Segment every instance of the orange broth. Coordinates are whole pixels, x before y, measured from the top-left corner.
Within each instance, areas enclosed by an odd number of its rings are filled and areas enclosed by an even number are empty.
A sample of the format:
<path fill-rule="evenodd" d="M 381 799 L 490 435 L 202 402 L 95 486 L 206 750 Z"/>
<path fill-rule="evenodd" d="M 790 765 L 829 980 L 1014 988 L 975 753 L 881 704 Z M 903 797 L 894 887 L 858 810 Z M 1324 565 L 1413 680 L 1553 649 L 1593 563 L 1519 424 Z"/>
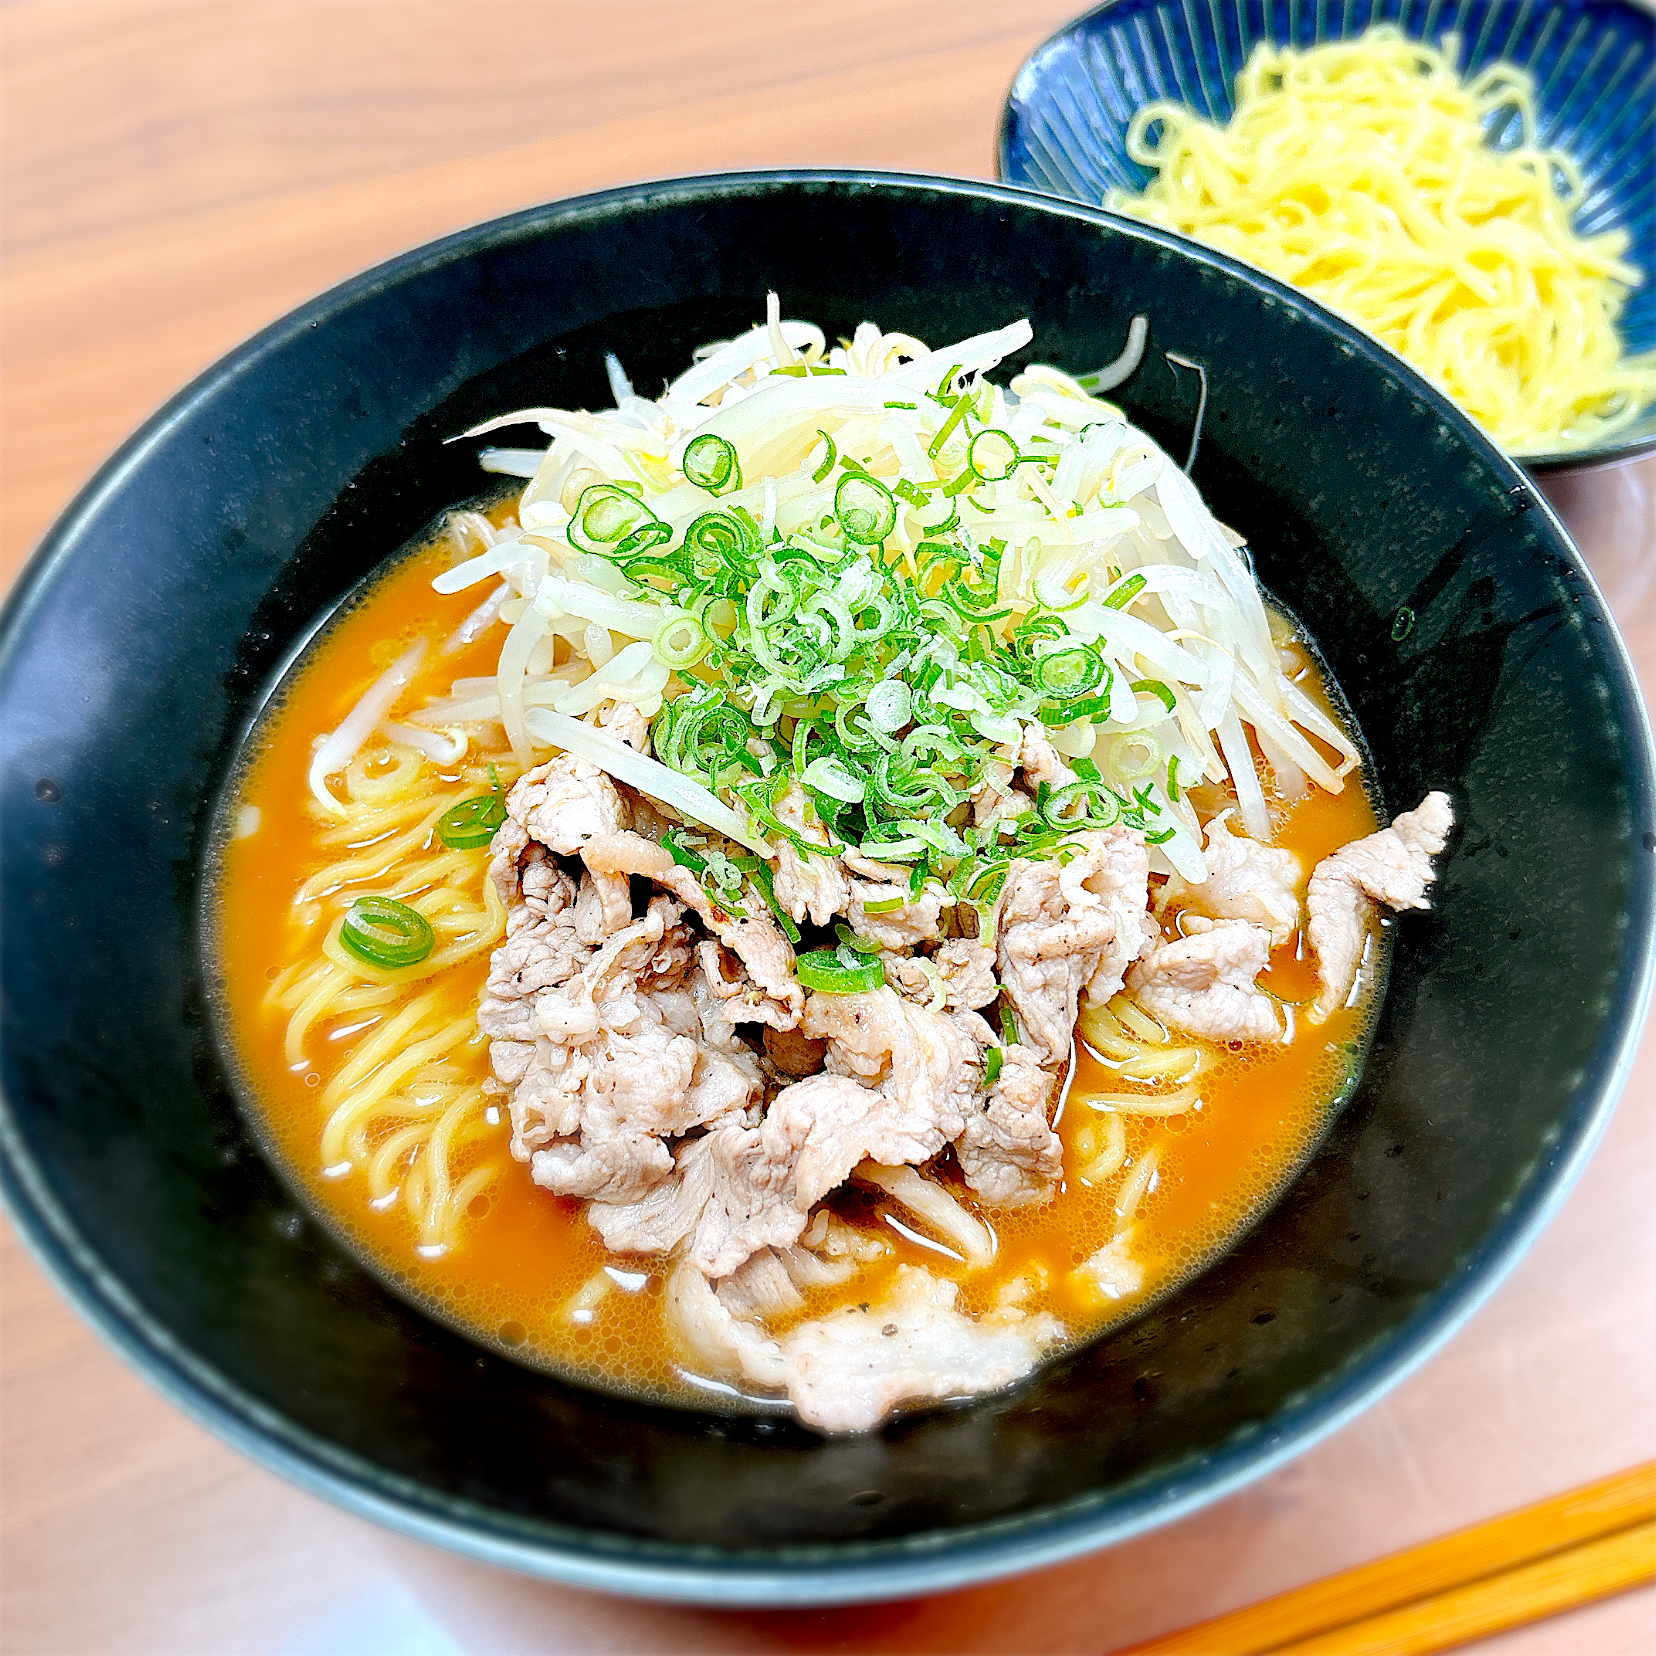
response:
<path fill-rule="evenodd" d="M 326 1177 L 320 1161 L 321 1088 L 363 1035 L 364 1019 L 330 1036 L 320 1025 L 308 1039 L 307 1062 L 290 1069 L 283 1056 L 287 1014 L 264 1003 L 267 987 L 311 942 L 295 915 L 294 891 L 330 858 L 320 850 L 305 777 L 316 738 L 336 727 L 370 682 L 417 634 L 445 638 L 478 600 L 476 593 L 439 597 L 429 580 L 451 562 L 444 540 L 405 557 L 327 631 L 265 719 L 236 800 L 245 828 L 221 853 L 219 937 L 230 1039 L 255 1116 L 290 1179 L 396 1290 L 481 1342 L 571 1378 L 630 1393 L 701 1405 L 732 1390 L 682 1365 L 661 1313 L 664 1260 L 607 1254 L 577 1201 L 549 1195 L 508 1155 L 509 1123 L 501 1103 L 491 1153 L 505 1169 L 467 1211 L 455 1243 L 436 1258 L 417 1252 L 414 1223 L 400 1202 L 375 1212 L 359 1171 Z M 1099 1191 L 1078 1180 L 1077 1136 L 1100 1117 L 1083 1102 L 1089 1092 L 1123 1089 L 1104 1061 L 1080 1044 L 1058 1124 L 1067 1174 L 1054 1200 L 1043 1206 L 981 1210 L 1001 1243 L 995 1265 L 970 1275 L 956 1256 L 907 1229 L 870 1192 L 850 1189 L 833 1199 L 838 1212 L 883 1236 L 891 1251 L 849 1285 L 810 1296 L 803 1316 L 878 1294 L 884 1273 L 906 1262 L 961 1280 L 963 1307 L 981 1311 L 1020 1276 L 1079 1342 L 1122 1320 L 1214 1258 L 1268 1204 L 1309 1152 L 1354 1078 L 1378 974 L 1371 948 L 1361 1003 L 1313 1026 L 1289 1008 L 1293 1038 L 1231 1050 L 1175 1035 L 1206 1052 L 1199 1107 L 1172 1119 L 1126 1115 L 1128 1170 L 1154 1146 L 1160 1163 L 1136 1216 L 1133 1250 L 1146 1269 L 1141 1291 L 1104 1300 L 1073 1276 L 1074 1267 L 1112 1238 L 1116 1179 Z M 1356 778 L 1336 797 L 1312 787 L 1301 801 L 1271 800 L 1278 837 L 1307 867 L 1377 824 Z M 501 635 L 496 630 L 449 656 L 431 652 L 402 706 L 447 693 L 451 679 L 492 673 Z M 1290 1004 L 1313 998 L 1316 979 L 1297 938 L 1275 954 L 1262 984 Z M 487 973 L 488 950 L 429 980 L 459 1015 L 475 1006 Z M 570 1302 L 608 1266 L 613 1288 L 572 1314 Z M 457 802 L 477 790 L 436 766 L 433 800 L 446 788 Z M 484 1076 L 488 1058 L 480 1043 L 458 1060 Z M 1321 693 L 1308 657 L 1300 682 Z"/>

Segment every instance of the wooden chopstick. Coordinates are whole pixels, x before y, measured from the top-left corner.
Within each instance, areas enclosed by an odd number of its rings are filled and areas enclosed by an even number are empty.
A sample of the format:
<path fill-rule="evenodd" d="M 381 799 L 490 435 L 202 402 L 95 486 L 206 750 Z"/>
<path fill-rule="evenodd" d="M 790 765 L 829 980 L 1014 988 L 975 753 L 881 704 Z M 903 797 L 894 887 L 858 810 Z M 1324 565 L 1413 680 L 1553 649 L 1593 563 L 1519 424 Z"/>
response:
<path fill-rule="evenodd" d="M 1656 1522 L 1649 1522 L 1564 1550 L 1466 1586 L 1278 1648 L 1272 1656 L 1429 1656 L 1573 1608 L 1656 1578 Z"/>
<path fill-rule="evenodd" d="M 1120 1652 L 1126 1656 L 1423 1656 L 1656 1579 L 1656 1462 L 1650 1462 L 1582 1488 Z"/>

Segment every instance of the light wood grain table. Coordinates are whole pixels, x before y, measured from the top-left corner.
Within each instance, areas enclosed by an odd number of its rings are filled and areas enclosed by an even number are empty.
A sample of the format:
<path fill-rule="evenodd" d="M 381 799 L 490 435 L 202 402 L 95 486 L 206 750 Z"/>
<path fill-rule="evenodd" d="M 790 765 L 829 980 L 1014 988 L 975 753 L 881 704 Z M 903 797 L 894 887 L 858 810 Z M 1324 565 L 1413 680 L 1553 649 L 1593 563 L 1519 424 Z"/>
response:
<path fill-rule="evenodd" d="M 402 249 L 482 218 L 573 192 L 653 175 L 790 164 L 861 164 L 987 177 L 999 104 L 1022 57 L 1067 16 L 1071 0 L 722 0 L 610 0 L 588 7 L 546 0 L 12 0 L 0 7 L 4 189 L 3 563 L 6 581 L 80 483 L 143 416 L 232 345 L 320 289 Z M 1656 1048 L 1648 1041 L 1608 1137 L 1555 1223 L 1489 1305 L 1425 1368 L 1334 1438 L 1238 1496 L 1130 1545 L 1017 1580 L 927 1600 L 839 1612 L 726 1614 L 629 1603 L 507 1576 L 398 1538 L 303 1494 L 239 1457 L 167 1405 L 98 1343 L 6 1233 L 3 1264 L 3 1649 L 14 1656 L 388 1656 L 610 1651 L 1104 1652 L 1655 1456 Z M 1553 487 L 1650 684 L 1656 680 L 1656 463 Z M 1500 1656 L 1632 1656 L 1656 1649 L 1656 1594 L 1634 1594 L 1486 1645 Z"/>

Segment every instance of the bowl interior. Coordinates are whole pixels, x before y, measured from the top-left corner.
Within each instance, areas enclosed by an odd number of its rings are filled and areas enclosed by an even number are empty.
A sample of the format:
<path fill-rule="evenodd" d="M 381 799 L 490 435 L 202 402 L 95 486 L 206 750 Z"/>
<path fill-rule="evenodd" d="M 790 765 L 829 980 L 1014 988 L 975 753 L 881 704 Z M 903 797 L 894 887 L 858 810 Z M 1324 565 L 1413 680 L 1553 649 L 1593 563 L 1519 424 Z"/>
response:
<path fill-rule="evenodd" d="M 1005 180 L 1089 204 L 1101 203 L 1110 188 L 1140 191 L 1152 175 L 1125 151 L 1126 130 L 1133 113 L 1150 101 L 1175 101 L 1221 123 L 1233 114 L 1235 77 L 1260 42 L 1302 47 L 1355 37 L 1374 24 L 1393 23 L 1407 36 L 1443 48 L 1455 36 L 1462 70 L 1473 73 L 1498 60 L 1528 71 L 1536 81 L 1536 141 L 1569 153 L 1582 170 L 1584 196 L 1575 224 L 1584 235 L 1619 228 L 1629 235 L 1628 257 L 1648 278 L 1629 295 L 1620 326 L 1629 356 L 1656 351 L 1656 97 L 1656 16 L 1625 0 L 1575 0 L 1543 5 L 1524 0 L 1338 0 L 1311 6 L 1292 0 L 1212 0 L 1200 10 L 1181 0 L 1108 0 L 1046 41 L 1023 66 L 1008 96 L 1000 134 L 999 173 Z M 1531 471 L 1584 467 L 1656 451 L 1655 404 L 1637 422 L 1594 450 L 1525 458 Z M 1523 139 L 1516 115 L 1503 111 L 1489 133 L 1494 144 L 1513 148 Z"/>
<path fill-rule="evenodd" d="M 477 1554 L 578 1581 L 721 1600 L 820 1601 L 913 1591 L 981 1577 L 1129 1533 L 1233 1487 L 1330 1428 L 1414 1363 L 1484 1293 L 1540 1223 L 1603 1121 L 1645 984 L 1650 925 L 1650 777 L 1643 717 L 1611 624 L 1556 522 L 1521 474 L 1379 348 L 1268 281 L 1168 238 L 1018 192 L 888 178 L 803 176 L 689 180 L 540 209 L 425 249 L 324 296 L 227 360 L 148 426 L 71 510 L 12 599 L 2 644 L 5 1177 L 18 1222 L 79 1305 L 153 1380 L 268 1463 L 358 1509 Z M 1208 406 L 1195 477 L 1221 517 L 1250 535 L 1262 579 L 1311 626 L 1367 735 L 1392 809 L 1447 788 L 1463 820 L 1434 911 L 1403 926 L 1370 1063 L 1356 1098 L 1282 1202 L 1229 1256 L 1146 1316 L 1004 1396 L 911 1417 L 875 1435 L 827 1442 L 782 1421 L 651 1408 L 566 1385 L 482 1351 L 397 1299 L 299 1205 L 253 1147 L 209 1024 L 198 940 L 203 855 L 215 795 L 265 687 L 292 647 L 364 572 L 477 482 L 472 446 L 442 439 L 505 407 L 606 401 L 603 352 L 615 350 L 640 388 L 675 373 L 693 345 L 749 324 L 774 285 L 786 310 L 846 333 L 865 316 L 943 342 L 1029 314 L 1041 357 L 1080 369 L 1114 357 L 1131 314 L 1150 316 L 1150 352 L 1118 396 L 1175 453 L 1187 446 L 1198 388 L 1163 352 L 1208 364 Z"/>

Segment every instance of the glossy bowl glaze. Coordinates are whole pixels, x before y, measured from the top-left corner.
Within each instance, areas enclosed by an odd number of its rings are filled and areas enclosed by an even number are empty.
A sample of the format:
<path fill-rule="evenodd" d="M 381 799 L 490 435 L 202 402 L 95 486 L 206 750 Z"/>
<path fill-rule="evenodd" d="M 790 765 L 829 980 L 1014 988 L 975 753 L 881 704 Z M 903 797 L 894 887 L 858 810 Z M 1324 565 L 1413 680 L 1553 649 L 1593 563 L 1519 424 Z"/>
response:
<path fill-rule="evenodd" d="M 1335 1428 L 1423 1359 L 1492 1289 L 1558 1203 L 1603 1124 L 1630 1054 L 1649 976 L 1654 845 L 1649 734 L 1620 642 L 1574 551 L 1535 488 L 1448 404 L 1364 336 L 1268 279 L 1169 236 L 1021 191 L 879 175 L 787 174 L 670 181 L 542 207 L 418 250 L 320 297 L 221 362 L 139 432 L 65 514 L 18 586 L 0 627 L 4 1183 L 18 1226 L 73 1302 L 152 1383 L 257 1460 L 351 1509 L 476 1557 L 588 1586 L 720 1603 L 818 1603 L 921 1593 L 1049 1562 L 1165 1522 L 1241 1485 Z M 1150 356 L 1120 394 L 1133 416 L 1176 453 L 1188 444 L 1197 388 L 1162 352 L 1214 365 L 1195 477 L 1220 515 L 1249 533 L 1261 578 L 1313 628 L 1370 741 L 1382 796 L 1395 809 L 1445 787 L 1462 817 L 1434 911 L 1402 925 L 1370 1063 L 1357 1095 L 1281 1202 L 1226 1258 L 1134 1322 L 1002 1396 L 912 1415 L 878 1433 L 828 1442 L 783 1421 L 654 1408 L 561 1383 L 481 1350 L 413 1309 L 340 1245 L 270 1170 L 237 1110 L 208 1010 L 199 910 L 213 798 L 274 673 L 353 583 L 448 504 L 478 488 L 472 445 L 442 441 L 485 415 L 531 403 L 602 404 L 607 349 L 645 386 L 678 370 L 693 345 L 751 323 L 774 285 L 786 310 L 847 333 L 866 316 L 944 342 L 1028 313 L 1041 357 L 1081 368 L 1113 357 L 1131 314 L 1151 317 Z"/>
<path fill-rule="evenodd" d="M 1017 75 L 1002 114 L 998 172 L 1006 181 L 1093 205 L 1111 188 L 1140 191 L 1152 175 L 1125 152 L 1127 124 L 1138 108 L 1160 99 L 1181 103 L 1216 121 L 1233 114 L 1235 76 L 1260 42 L 1301 47 L 1355 37 L 1373 24 L 1394 23 L 1407 36 L 1442 48 L 1450 35 L 1459 37 L 1461 67 L 1474 72 L 1500 59 L 1535 77 L 1538 141 L 1567 152 L 1580 166 L 1587 191 L 1576 222 L 1583 234 L 1623 228 L 1631 237 L 1627 256 L 1648 278 L 1630 296 L 1620 324 L 1628 355 L 1656 351 L 1656 13 L 1630 0 L 1317 0 L 1107 0 L 1044 42 Z M 1656 452 L 1656 404 L 1631 426 L 1593 448 L 1523 457 L 1531 472 L 1584 469 Z M 1507 113 L 1489 135 L 1498 146 L 1519 142 L 1517 119 Z"/>

